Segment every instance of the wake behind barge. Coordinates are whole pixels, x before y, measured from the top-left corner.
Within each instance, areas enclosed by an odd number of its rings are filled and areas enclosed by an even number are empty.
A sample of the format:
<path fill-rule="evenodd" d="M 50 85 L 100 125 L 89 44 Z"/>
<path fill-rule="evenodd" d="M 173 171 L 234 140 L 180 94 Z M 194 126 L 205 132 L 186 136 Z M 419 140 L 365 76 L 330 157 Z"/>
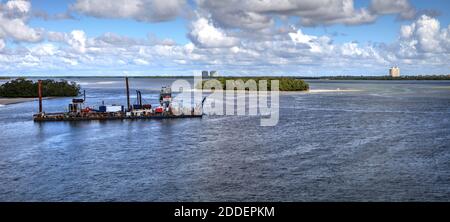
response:
<path fill-rule="evenodd" d="M 142 96 L 140 91 L 136 91 L 137 99 L 137 104 L 130 106 L 130 99 L 128 79 L 126 76 L 127 107 L 120 105 L 105 105 L 103 104 L 96 109 L 85 105 L 86 98 L 84 92 L 84 98 L 81 99 L 77 98 L 73 99 L 71 104 L 68 105 L 68 112 L 46 113 L 42 111 L 42 85 L 40 80 L 38 83 L 39 105 L 39 113 L 32 116 L 35 122 L 58 121 L 79 121 L 102 120 L 123 120 L 146 119 L 166 119 L 189 118 L 200 118 L 203 116 L 203 112 L 202 108 L 204 100 L 203 99 L 202 104 L 194 108 L 175 107 L 172 103 L 172 93 L 170 87 L 163 87 L 160 92 L 160 105 L 152 109 L 152 104 L 142 104 Z"/>

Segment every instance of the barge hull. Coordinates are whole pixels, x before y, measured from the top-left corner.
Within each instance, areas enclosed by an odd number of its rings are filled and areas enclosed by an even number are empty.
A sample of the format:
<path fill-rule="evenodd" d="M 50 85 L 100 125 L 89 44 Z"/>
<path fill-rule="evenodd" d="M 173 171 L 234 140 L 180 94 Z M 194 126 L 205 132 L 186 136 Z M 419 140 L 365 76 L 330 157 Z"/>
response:
<path fill-rule="evenodd" d="M 36 122 L 45 122 L 66 121 L 88 121 L 101 120 L 99 121 L 106 120 L 123 120 L 154 119 L 170 119 L 191 118 L 202 118 L 202 115 L 178 115 L 180 116 L 173 115 L 167 116 L 169 115 L 162 115 L 158 116 L 154 115 L 156 116 L 140 116 L 118 117 L 71 117 L 51 116 L 39 117 L 35 117 L 32 119 Z"/>

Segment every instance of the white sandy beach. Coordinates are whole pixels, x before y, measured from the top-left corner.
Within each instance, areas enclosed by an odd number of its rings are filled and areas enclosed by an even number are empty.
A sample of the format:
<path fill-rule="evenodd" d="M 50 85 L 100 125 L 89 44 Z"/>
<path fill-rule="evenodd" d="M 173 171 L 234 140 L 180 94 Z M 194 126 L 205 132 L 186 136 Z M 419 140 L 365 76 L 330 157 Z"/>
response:
<path fill-rule="evenodd" d="M 337 92 L 357 92 L 362 90 L 350 89 L 312 89 L 308 91 L 305 92 L 312 93 L 320 93 Z"/>
<path fill-rule="evenodd" d="M 0 105 L 7 105 L 21 103 L 23 102 L 36 101 L 39 99 L 37 98 L 8 98 L 0 97 Z M 44 97 L 43 100 L 55 98 L 53 97 Z"/>
<path fill-rule="evenodd" d="M 31 101 L 37 100 L 37 98 L 6 98 L 0 97 L 0 105 L 6 105 L 19 103 Z"/>

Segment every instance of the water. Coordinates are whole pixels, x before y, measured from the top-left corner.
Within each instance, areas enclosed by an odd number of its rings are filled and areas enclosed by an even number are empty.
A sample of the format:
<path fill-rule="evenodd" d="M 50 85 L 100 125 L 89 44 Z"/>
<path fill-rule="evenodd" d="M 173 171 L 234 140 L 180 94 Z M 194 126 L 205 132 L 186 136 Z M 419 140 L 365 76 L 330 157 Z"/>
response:
<path fill-rule="evenodd" d="M 450 201 L 450 81 L 325 81 L 309 80 L 311 89 L 349 89 L 361 91 L 342 92 L 282 93 L 280 99 L 280 122 L 274 127 L 260 127 L 259 116 L 206 116 L 201 119 L 70 122 L 33 123 L 30 118 L 37 109 L 37 102 L 28 102 L 0 107 L 0 201 L 423 201 Z M 87 91 L 89 103 L 125 104 L 125 96 L 123 79 L 106 78 L 102 79 L 76 79 Z M 145 101 L 155 103 L 157 99 L 157 88 L 171 83 L 172 79 L 131 79 L 131 87 L 141 89 Z M 70 98 L 44 100 L 44 108 L 47 112 L 64 110 Z"/>

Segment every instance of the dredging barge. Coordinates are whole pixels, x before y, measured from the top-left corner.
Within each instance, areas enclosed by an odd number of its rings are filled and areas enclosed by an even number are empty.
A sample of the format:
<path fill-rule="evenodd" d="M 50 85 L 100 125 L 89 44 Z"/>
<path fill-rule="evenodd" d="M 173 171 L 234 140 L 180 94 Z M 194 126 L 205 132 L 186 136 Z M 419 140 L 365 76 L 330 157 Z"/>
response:
<path fill-rule="evenodd" d="M 127 107 L 120 105 L 102 105 L 95 109 L 85 105 L 86 97 L 85 91 L 83 98 L 74 98 L 68 106 L 68 112 L 48 113 L 43 112 L 42 99 L 42 84 L 40 79 L 38 83 L 39 107 L 39 113 L 32 116 L 35 122 L 58 121 L 79 121 L 102 120 L 123 120 L 146 119 L 164 119 L 187 118 L 201 118 L 203 114 L 202 106 L 205 99 L 203 99 L 202 104 L 192 108 L 177 108 L 172 105 L 172 93 L 170 87 L 162 87 L 159 98 L 160 102 L 159 106 L 153 108 L 151 104 L 142 104 L 142 95 L 140 91 L 136 90 L 137 103 L 131 106 L 130 102 L 130 98 L 128 78 L 125 78 L 126 85 L 127 103 Z"/>

